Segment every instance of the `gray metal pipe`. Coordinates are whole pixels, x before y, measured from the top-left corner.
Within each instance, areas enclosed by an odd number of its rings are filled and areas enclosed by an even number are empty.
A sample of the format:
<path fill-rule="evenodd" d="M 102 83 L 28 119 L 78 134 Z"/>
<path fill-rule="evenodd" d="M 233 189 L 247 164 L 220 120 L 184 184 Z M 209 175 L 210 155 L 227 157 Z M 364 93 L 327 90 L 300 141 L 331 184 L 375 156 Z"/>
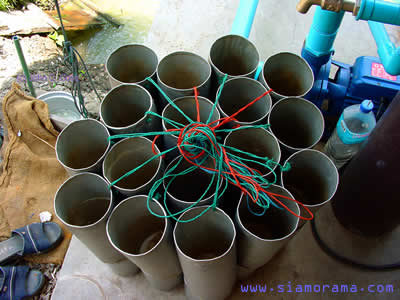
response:
<path fill-rule="evenodd" d="M 155 79 L 156 70 L 157 70 L 158 59 L 156 53 L 148 47 L 140 44 L 129 44 L 118 48 L 110 54 L 106 61 L 105 68 L 108 75 L 111 86 L 112 87 L 125 83 L 135 83 L 147 88 L 152 86 L 150 82 L 146 81 L 147 76 L 148 77 Z"/>
<path fill-rule="evenodd" d="M 59 135 L 56 142 L 56 155 L 59 162 L 67 171 L 71 175 L 83 172 L 90 172 L 101 173 L 102 162 L 106 154 L 110 147 L 109 133 L 106 127 L 99 121 L 92 119 L 85 119 L 72 122 L 66 127 L 62 131 Z"/>
<path fill-rule="evenodd" d="M 108 240 L 106 232 L 106 223 L 111 212 L 115 204 L 111 190 L 108 188 L 108 184 L 101 176 L 91 173 L 81 173 L 70 178 L 63 183 L 55 194 L 54 205 L 55 214 L 63 223 L 81 242 L 85 244 L 92 253 L 104 263 L 105 263 L 116 273 L 120 275 L 127 276 L 137 273 L 139 269 L 112 247 Z"/>
<path fill-rule="evenodd" d="M 265 87 L 260 83 L 253 79 L 242 77 L 238 77 L 226 81 L 220 95 L 219 101 L 217 105 L 220 112 L 223 117 L 229 116 L 235 113 L 240 109 L 267 91 Z M 270 111 L 272 103 L 271 98 L 268 94 L 240 113 L 234 118 L 239 122 L 229 122 L 231 126 L 235 124 L 244 125 L 254 125 L 263 123 Z"/>
<path fill-rule="evenodd" d="M 295 198 L 298 201 L 308 208 L 313 214 L 324 205 L 329 202 L 334 195 L 337 189 L 339 181 L 339 174 L 333 162 L 324 154 L 322 152 L 310 149 L 305 149 L 291 155 L 286 161 L 290 163 L 291 167 L 289 171 L 281 173 L 281 180 L 282 186 L 286 188 Z M 306 217 L 311 216 L 300 204 L 301 216 Z M 305 222 L 304 220 L 300 220 L 299 229 Z"/>
<path fill-rule="evenodd" d="M 211 68 L 209 64 L 205 59 L 198 55 L 190 52 L 179 51 L 170 54 L 165 57 L 159 62 L 157 70 L 157 78 L 158 84 L 171 100 L 182 97 L 189 96 L 193 96 L 194 92 L 193 88 L 196 87 L 200 95 L 208 98 L 210 91 Z M 161 102 L 164 106 L 168 104 L 167 100 L 160 94 Z"/>
<path fill-rule="evenodd" d="M 178 285 L 182 282 L 182 272 L 172 239 L 172 226 L 169 220 L 165 218 L 160 218 L 151 214 L 147 207 L 147 195 L 138 195 L 126 199 L 116 206 L 111 215 L 107 223 L 107 235 L 111 244 L 117 250 L 141 269 L 147 279 L 154 288 L 161 290 L 170 290 Z M 151 200 L 149 204 L 152 211 L 159 215 L 166 216 L 164 208 L 155 200 Z"/>
<path fill-rule="evenodd" d="M 181 110 L 191 119 L 194 121 L 197 121 L 197 114 L 196 101 L 194 96 L 189 96 L 187 97 L 182 97 L 174 100 L 174 104 Z M 207 122 L 210 112 L 212 111 L 210 122 L 217 121 L 220 117 L 218 110 L 213 110 L 213 103 L 206 98 L 198 96 L 199 108 L 200 122 L 205 123 Z M 163 117 L 179 123 L 185 126 L 189 124 L 188 120 L 173 106 L 169 103 L 164 109 L 162 113 Z M 177 136 L 173 135 L 163 135 L 164 142 L 164 146 L 167 150 L 177 145 Z M 171 161 L 171 160 L 179 155 L 179 151 L 178 150 L 172 151 L 166 154 L 167 161 Z M 162 122 L 162 128 L 164 131 L 176 128 L 170 124 L 163 119 Z M 218 123 L 213 123 L 214 126 Z"/>
<path fill-rule="evenodd" d="M 122 84 L 111 89 L 107 94 L 101 103 L 100 108 L 100 118 L 111 132 L 115 134 L 121 134 L 139 132 L 147 132 L 159 130 L 160 124 L 159 120 L 157 117 L 146 115 L 147 112 L 156 112 L 156 107 L 150 94 L 146 89 L 139 85 L 135 84 Z"/>
<path fill-rule="evenodd" d="M 235 245 L 236 231 L 233 222 L 221 209 L 217 208 L 215 210 L 211 209 L 200 217 L 193 221 L 186 223 L 177 222 L 174 231 L 174 240 L 184 275 L 186 297 L 189 299 L 206 299 L 221 300 L 227 298 L 231 292 L 236 280 L 236 243 Z M 193 208 L 187 211 L 180 216 L 179 220 L 188 220 L 193 218 L 209 207 L 202 206 Z"/>
<path fill-rule="evenodd" d="M 103 164 L 103 176 L 110 184 L 128 172 L 140 166 L 155 156 L 152 150 L 152 141 L 143 137 L 134 137 L 121 140 L 115 144 L 105 158 Z M 118 182 L 113 187 L 124 196 L 130 196 L 147 193 L 155 181 L 161 176 L 162 162 L 161 156 L 148 162 L 141 168 L 132 174 Z M 154 148 L 157 154 L 161 153 L 155 144 Z"/>
<path fill-rule="evenodd" d="M 224 145 L 231 147 L 262 157 L 271 159 L 275 162 L 279 164 L 281 153 L 278 140 L 268 131 L 262 128 L 247 128 L 229 133 L 224 142 Z M 253 162 L 246 162 L 246 165 L 261 172 L 262 176 L 268 176 L 276 168 L 277 164 L 271 164 L 269 168 Z M 242 158 L 256 160 L 248 155 L 242 154 L 228 149 L 226 151 Z M 258 161 L 261 163 L 265 165 L 265 161 Z"/>
<path fill-rule="evenodd" d="M 185 175 L 178 176 L 170 183 L 172 177 L 165 178 L 163 181 L 163 186 L 167 191 L 167 206 L 170 211 L 176 213 L 185 209 L 192 205 L 202 196 L 209 186 L 212 180 L 213 175 L 199 168 Z M 177 167 L 172 172 L 172 174 L 177 174 L 184 171 L 193 166 L 183 158 L 181 162 L 179 162 L 181 156 L 178 156 L 167 166 L 166 171 L 167 172 L 178 163 Z M 217 175 L 216 175 L 213 183 L 201 201 L 196 205 L 208 205 L 213 202 L 217 183 Z M 215 164 L 210 157 L 202 165 L 209 168 L 215 168 Z M 223 185 L 221 180 L 219 189 Z"/>
<path fill-rule="evenodd" d="M 226 73 L 229 79 L 239 76 L 253 78 L 257 69 L 260 59 L 258 51 L 254 44 L 244 37 L 237 35 L 226 35 L 217 39 L 212 45 L 210 50 L 209 59 L 210 64 L 213 70 L 213 75 L 216 81 L 215 83 L 218 87 Z"/>
<path fill-rule="evenodd" d="M 235 220 L 238 235 L 237 242 L 238 268 L 238 275 L 239 279 L 244 279 L 248 277 L 257 269 L 269 262 L 272 257 L 282 249 L 294 234 L 300 219 L 293 215 L 284 208 L 279 209 L 271 205 L 263 216 L 255 216 L 248 208 L 248 204 L 254 212 L 260 212 L 261 208 L 251 200 L 247 201 L 246 196 L 242 194 L 236 213 Z M 270 192 L 292 198 L 293 197 L 287 190 L 280 186 L 276 185 L 272 185 L 265 190 Z M 299 206 L 295 202 L 282 198 L 277 198 L 293 212 L 298 215 L 300 214 Z"/>
<path fill-rule="evenodd" d="M 314 82 L 314 76 L 311 68 L 303 58 L 293 53 L 287 52 L 283 52 L 271 56 L 266 59 L 261 75 L 259 79 L 264 86 L 268 89 L 273 89 L 271 95 L 274 102 L 285 97 L 301 97 L 307 94 L 313 86 Z"/>
<path fill-rule="evenodd" d="M 50 118 L 55 128 L 60 131 L 66 127 L 69 124 L 74 121 L 84 119 L 80 113 L 77 109 L 75 105 L 74 100 L 71 93 L 62 91 L 54 91 L 43 94 L 36 98 L 47 103 L 49 112 Z"/>
<path fill-rule="evenodd" d="M 284 98 L 274 104 L 268 117 L 268 122 L 270 125 L 270 130 L 277 138 L 280 143 L 282 151 L 285 151 L 285 155 L 293 153 L 300 150 L 313 147 L 318 143 L 322 136 L 324 131 L 324 119 L 320 109 L 311 102 L 305 99 L 291 97 L 293 98 Z"/>

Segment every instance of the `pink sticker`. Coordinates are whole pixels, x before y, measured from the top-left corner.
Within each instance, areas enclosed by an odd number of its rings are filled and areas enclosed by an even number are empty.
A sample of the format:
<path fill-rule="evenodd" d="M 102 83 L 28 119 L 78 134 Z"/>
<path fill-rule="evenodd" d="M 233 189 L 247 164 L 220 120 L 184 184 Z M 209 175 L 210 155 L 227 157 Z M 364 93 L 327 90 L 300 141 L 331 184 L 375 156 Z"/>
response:
<path fill-rule="evenodd" d="M 397 80 L 397 76 L 393 76 L 387 73 L 385 70 L 383 65 L 378 63 L 372 63 L 371 74 L 372 76 L 389 80 L 395 81 Z"/>

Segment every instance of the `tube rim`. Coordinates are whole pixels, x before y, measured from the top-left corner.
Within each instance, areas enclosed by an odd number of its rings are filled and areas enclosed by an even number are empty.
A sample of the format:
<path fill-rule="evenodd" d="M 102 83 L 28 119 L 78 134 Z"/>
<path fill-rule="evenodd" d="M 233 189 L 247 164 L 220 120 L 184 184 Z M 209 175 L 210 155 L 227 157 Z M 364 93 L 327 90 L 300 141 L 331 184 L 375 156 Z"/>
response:
<path fill-rule="evenodd" d="M 243 40 L 246 40 L 250 44 L 257 54 L 257 63 L 253 69 L 249 72 L 244 74 L 238 75 L 232 75 L 228 74 L 229 78 L 247 77 L 252 75 L 257 70 L 259 61 L 260 61 L 260 55 L 256 46 L 248 39 L 242 36 L 235 34 L 230 34 L 226 35 L 223 35 L 216 39 L 213 43 L 210 49 L 209 56 L 209 64 L 222 75 L 227 74 L 227 73 L 222 72 L 214 63 L 211 57 L 211 52 L 216 42 L 217 42 L 225 38 L 232 37 Z"/>
<path fill-rule="evenodd" d="M 301 153 L 306 152 L 312 152 L 316 153 L 325 157 L 328 162 L 332 167 L 332 170 L 334 170 L 336 180 L 332 195 L 327 199 L 321 203 L 309 205 L 309 204 L 302 203 L 302 205 L 307 206 L 305 207 L 312 208 L 321 207 L 331 200 L 335 194 L 337 190 L 339 183 L 339 173 L 336 167 L 329 157 L 325 154 L 324 153 L 314 149 L 303 149 L 290 155 L 288 159 L 285 161 L 284 166 L 288 161 L 290 164 L 289 160 L 293 157 L 297 155 L 301 155 Z M 287 189 L 284 185 L 284 172 L 281 172 L 281 183 L 284 188 Z"/>
<path fill-rule="evenodd" d="M 195 259 L 189 256 L 183 252 L 180 248 L 178 243 L 176 239 L 176 233 L 177 227 L 180 225 L 179 221 L 175 224 L 173 232 L 173 235 L 174 243 L 178 252 L 187 259 L 196 262 L 211 262 L 216 261 L 228 255 L 230 251 L 234 248 L 236 241 L 237 232 L 233 221 L 223 210 L 217 207 L 216 206 L 215 211 L 216 211 L 224 216 L 231 223 L 233 231 L 233 235 L 232 240 L 228 248 L 225 252 L 218 256 L 210 259 Z M 181 220 L 184 215 L 188 212 L 193 210 L 206 209 L 210 206 L 196 206 L 186 211 L 179 216 L 178 220 Z"/>
<path fill-rule="evenodd" d="M 211 67 L 208 61 L 206 60 L 201 56 L 195 53 L 187 51 L 176 51 L 167 55 L 160 60 L 157 66 L 156 73 L 158 83 L 159 83 L 166 88 L 167 88 L 175 92 L 189 92 L 193 90 L 193 86 L 192 88 L 181 89 L 173 87 L 168 85 L 160 78 L 159 73 L 159 68 L 161 64 L 161 63 L 165 62 L 165 59 L 178 55 L 187 55 L 194 56 L 201 59 L 201 60 L 207 64 L 208 68 L 207 67 L 208 71 L 207 78 L 200 84 L 195 86 L 198 90 L 207 84 L 211 77 L 212 71 Z"/>
<path fill-rule="evenodd" d="M 319 112 L 319 118 L 322 122 L 321 131 L 318 138 L 314 143 L 310 145 L 305 148 L 299 148 L 291 146 L 283 142 L 279 139 L 277 138 L 280 144 L 281 144 L 291 151 L 293 151 L 297 152 L 301 150 L 308 149 L 310 149 L 316 146 L 321 139 L 323 135 L 325 128 L 325 123 L 323 115 L 317 106 L 313 103 L 301 97 L 284 97 L 276 102 L 272 107 L 269 114 L 268 115 L 268 124 L 272 124 L 270 122 L 271 115 L 273 111 L 273 109 L 285 101 L 293 101 L 289 99 L 293 99 L 295 101 L 300 101 L 306 105 L 310 105 L 315 111 Z M 272 126 L 270 126 L 270 130 L 272 134 L 276 137 L 276 135 L 273 130 Z"/>
<path fill-rule="evenodd" d="M 147 182 L 136 188 L 132 189 L 123 188 L 118 186 L 117 184 L 113 185 L 117 190 L 127 193 L 134 193 L 150 184 L 158 176 L 162 166 L 162 159 L 163 158 L 159 157 L 157 169 L 154 174 Z M 114 144 L 111 148 L 103 162 L 102 168 L 103 170 L 103 175 L 106 181 L 110 184 L 112 183 L 110 179 L 105 175 L 105 165 L 107 157 L 116 146 L 119 145 L 124 142 L 128 142 L 132 140 L 133 139 L 143 139 L 151 145 L 152 145 L 152 141 L 145 137 L 130 137 L 121 140 Z M 161 153 L 157 145 L 155 144 L 154 143 L 154 148 L 158 153 L 159 154 Z"/>
<path fill-rule="evenodd" d="M 296 223 L 293 229 L 286 235 L 285 236 L 278 239 L 265 239 L 258 236 L 251 232 L 242 222 L 239 211 L 240 211 L 240 206 L 242 201 L 244 201 L 243 198 L 244 194 L 242 193 L 238 204 L 236 210 L 236 214 L 238 222 L 241 228 L 248 234 L 252 236 L 252 238 L 266 242 L 279 242 L 288 238 L 295 233 L 298 227 L 300 218 L 296 217 Z M 270 186 L 272 186 L 280 188 L 286 191 L 293 200 L 294 198 L 293 196 L 285 187 L 274 184 Z M 301 213 L 299 205 L 296 202 L 292 202 L 296 205 L 297 209 L 297 214 L 300 215 Z"/>
<path fill-rule="evenodd" d="M 95 162 L 89 166 L 88 167 L 78 168 L 72 168 L 66 165 L 60 158 L 57 150 L 63 133 L 64 132 L 69 128 L 73 126 L 76 126 L 76 123 L 81 122 L 88 122 L 88 121 L 97 123 L 97 124 L 102 126 L 105 130 L 106 133 L 108 137 L 107 140 L 110 136 L 109 132 L 106 126 L 101 122 L 91 118 L 87 118 L 89 119 L 84 119 L 76 120 L 67 125 L 60 133 L 57 138 L 55 146 L 56 157 L 59 163 L 66 169 L 73 172 L 78 173 L 88 171 L 93 168 L 103 160 L 106 156 L 109 150 L 110 150 L 111 144 L 110 140 L 107 141 L 107 147 L 101 157 Z"/>
<path fill-rule="evenodd" d="M 265 115 L 253 121 L 233 121 L 241 125 L 249 125 L 256 124 L 262 121 L 269 116 L 272 108 L 272 99 L 269 93 L 262 98 L 266 98 L 267 104 L 267 109 Z M 238 76 L 233 78 L 228 79 L 225 83 L 224 88 L 226 88 L 226 85 L 232 83 L 232 81 L 239 80 L 245 80 L 258 85 L 267 92 L 267 90 L 263 84 L 258 81 L 251 78 Z M 217 106 L 218 109 L 224 117 L 228 117 L 229 115 L 225 113 L 225 111 L 221 108 L 220 101 L 218 101 Z M 219 87 L 217 91 L 217 95 L 218 95 L 221 87 Z M 221 94 L 221 96 L 223 92 L 222 90 Z"/>
<path fill-rule="evenodd" d="M 294 56 L 300 60 L 305 65 L 307 70 L 308 70 L 312 77 L 312 81 L 314 84 L 315 80 L 315 77 L 311 67 L 310 66 L 307 61 L 300 56 L 294 53 L 290 52 L 279 52 L 268 57 L 264 62 L 263 67 L 261 73 L 261 78 L 264 83 L 270 88 L 271 88 L 265 78 L 265 67 L 267 66 L 267 62 L 277 56 L 281 55 L 285 55 Z M 279 97 L 280 98 L 285 98 L 302 97 L 309 93 L 313 87 L 313 83 L 304 93 L 297 95 L 283 95 L 273 90 L 272 93 Z"/>
<path fill-rule="evenodd" d="M 264 131 L 264 133 L 265 133 L 273 138 L 276 143 L 276 144 L 278 147 L 278 151 L 279 151 L 277 160 L 275 161 L 279 163 L 281 159 L 282 153 L 281 149 L 280 148 L 279 141 L 273 133 L 263 128 L 247 128 L 242 130 L 245 130 L 243 131 L 250 130 L 256 130 L 260 129 Z M 269 170 L 269 172 L 262 175 L 262 177 L 266 177 L 272 173 L 277 167 L 277 164 L 275 164 L 272 168 L 272 170 Z M 226 145 L 228 138 L 236 133 L 237 132 L 233 131 L 229 133 L 228 134 L 224 140 L 224 145 Z M 278 176 L 276 176 L 277 178 L 278 180 Z"/>
<path fill-rule="evenodd" d="M 150 93 L 143 87 L 138 84 L 134 83 L 123 83 L 112 88 L 104 97 L 100 105 L 99 110 L 99 115 L 101 120 L 108 129 L 118 131 L 128 129 L 137 125 L 142 122 L 147 118 L 145 113 L 137 122 L 136 120 L 136 122 L 126 126 L 118 127 L 109 125 L 104 119 L 103 114 L 103 106 L 106 101 L 112 101 L 107 99 L 107 98 L 111 93 L 120 88 L 129 86 L 131 87 L 138 88 L 142 90 L 146 93 L 147 96 L 149 96 L 150 104 L 146 112 L 151 111 L 154 107 L 154 102 L 152 97 Z"/>
<path fill-rule="evenodd" d="M 111 245 L 118 251 L 125 255 L 129 257 L 141 257 L 149 254 L 155 251 L 157 247 L 161 244 L 167 232 L 168 222 L 167 218 L 163 218 L 164 222 L 163 234 L 162 235 L 158 242 L 149 250 L 143 253 L 137 254 L 130 253 L 123 250 L 116 246 L 112 238 L 110 237 L 109 228 L 110 221 L 113 216 L 118 208 L 124 206 L 122 205 L 126 205 L 127 201 L 132 201 L 132 199 L 137 198 L 146 198 L 149 196 L 142 194 L 138 195 L 135 195 L 127 198 L 122 201 L 116 206 L 115 206 L 110 215 L 107 221 L 106 228 L 106 233 Z M 161 210 L 163 215 L 166 216 L 166 212 L 164 208 L 162 206 L 156 199 L 152 198 L 151 201 L 155 202 Z"/>
<path fill-rule="evenodd" d="M 108 64 L 110 57 L 121 49 L 133 46 L 145 48 L 146 50 L 150 50 L 150 51 L 154 56 L 155 57 L 157 62 L 155 70 L 148 76 L 146 77 L 153 77 L 157 70 L 157 66 L 159 62 L 158 57 L 154 50 L 153 50 L 149 47 L 143 44 L 137 43 L 130 43 L 117 48 L 113 51 L 110 54 L 107 58 L 104 66 L 107 74 L 111 79 L 120 84 L 124 84 L 126 82 L 123 82 L 115 78 L 110 72 L 108 66 Z M 139 85 L 145 83 L 147 79 L 142 80 L 134 83 Z"/>
<path fill-rule="evenodd" d="M 85 172 L 77 174 L 76 174 L 70 177 L 65 181 L 63 183 L 57 190 L 56 194 L 55 194 L 53 203 L 54 207 L 54 210 L 57 217 L 62 223 L 68 227 L 79 229 L 87 229 L 93 227 L 97 225 L 105 220 L 112 210 L 113 206 L 113 200 L 114 202 L 113 195 L 111 189 L 109 190 L 110 196 L 109 206 L 108 206 L 107 210 L 104 214 L 99 220 L 94 223 L 87 225 L 81 226 L 75 225 L 65 222 L 65 221 L 60 215 L 57 211 L 57 204 L 56 206 L 57 197 L 60 191 L 64 188 L 65 184 L 75 184 L 70 182 L 75 181 L 76 181 L 77 177 L 92 176 L 96 177 L 100 180 L 103 181 L 108 187 L 108 184 L 106 180 L 101 176 L 95 173 Z"/>

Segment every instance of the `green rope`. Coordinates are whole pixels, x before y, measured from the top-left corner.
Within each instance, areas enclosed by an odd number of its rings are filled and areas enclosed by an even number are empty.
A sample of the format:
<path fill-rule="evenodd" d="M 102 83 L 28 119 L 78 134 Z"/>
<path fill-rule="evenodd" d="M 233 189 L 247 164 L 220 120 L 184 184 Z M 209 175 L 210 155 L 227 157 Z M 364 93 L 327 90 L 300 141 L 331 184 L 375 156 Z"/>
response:
<path fill-rule="evenodd" d="M 222 80 L 222 82 L 220 86 L 219 90 L 212 109 L 210 112 L 209 116 L 206 122 L 206 124 L 209 124 L 211 120 L 213 113 L 214 112 L 219 101 L 220 96 L 223 89 L 226 81 L 228 77 L 228 73 L 227 75 L 226 73 Z"/>
<path fill-rule="evenodd" d="M 259 190 L 259 187 L 267 188 L 277 182 L 276 167 L 280 167 L 281 172 L 290 170 L 290 164 L 281 165 L 271 158 L 261 156 L 229 146 L 219 144 L 216 133 L 227 133 L 252 128 L 259 128 L 268 129 L 270 125 L 250 125 L 229 129 L 216 129 L 215 131 L 208 126 L 219 99 L 226 80 L 228 76 L 224 75 L 223 79 L 213 106 L 206 123 L 195 122 L 188 117 L 165 93 L 151 78 L 147 78 L 160 92 L 167 101 L 189 121 L 188 125 L 184 125 L 153 112 L 147 112 L 147 114 L 156 117 L 173 126 L 178 131 L 170 131 L 123 134 L 111 136 L 109 140 L 136 137 L 169 135 L 180 136 L 181 140 L 180 146 L 182 153 L 190 153 L 191 157 L 199 157 L 195 161 L 196 165 L 191 166 L 182 171 L 176 172 L 177 167 L 186 159 L 181 155 L 174 164 L 170 165 L 161 178 L 155 180 L 150 189 L 147 199 L 147 208 L 152 215 L 161 218 L 171 218 L 178 222 L 186 223 L 196 220 L 211 209 L 215 210 L 219 201 L 230 184 L 234 184 L 238 181 L 242 187 L 249 193 L 245 196 L 257 199 L 256 204 L 265 212 L 272 205 L 282 210 L 267 194 Z M 199 169 L 210 174 L 210 182 L 199 198 L 182 210 L 172 213 L 168 207 L 168 190 L 179 176 L 184 176 Z M 201 203 L 211 191 L 212 199 L 211 204 L 199 214 L 187 220 L 178 219 L 180 215 Z M 151 161 L 177 149 L 178 145 L 152 157 L 111 183 L 110 187 L 134 173 Z M 264 175 L 245 167 L 249 162 L 265 168 L 273 175 L 273 180 L 266 179 Z M 157 199 L 165 205 L 166 215 L 159 214 L 151 210 L 150 202 Z M 230 168 L 234 168 L 238 174 L 252 180 L 246 181 L 234 174 Z M 207 168 L 205 164 L 206 161 L 213 161 L 213 168 Z M 164 183 L 164 190 L 162 194 L 157 191 Z M 226 158 L 231 162 L 229 167 L 225 161 L 224 152 L 227 156 Z M 252 211 L 256 216 L 262 213 Z M 215 190 L 211 189 L 215 184 Z"/>
<path fill-rule="evenodd" d="M 170 104 L 177 110 L 191 123 L 194 121 L 189 117 L 174 103 L 160 87 L 149 77 L 147 77 L 146 80 L 147 80 L 153 84 L 159 91 L 168 102 Z"/>

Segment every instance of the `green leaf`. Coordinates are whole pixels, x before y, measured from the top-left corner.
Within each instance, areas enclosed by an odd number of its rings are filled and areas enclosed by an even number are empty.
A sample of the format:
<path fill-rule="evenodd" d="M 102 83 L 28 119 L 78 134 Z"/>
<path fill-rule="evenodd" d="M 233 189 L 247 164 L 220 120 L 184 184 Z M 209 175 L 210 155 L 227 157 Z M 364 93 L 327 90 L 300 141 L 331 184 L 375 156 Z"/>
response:
<path fill-rule="evenodd" d="M 62 35 L 58 35 L 57 39 L 56 40 L 56 44 L 60 46 L 63 46 L 64 40 L 64 36 Z"/>

